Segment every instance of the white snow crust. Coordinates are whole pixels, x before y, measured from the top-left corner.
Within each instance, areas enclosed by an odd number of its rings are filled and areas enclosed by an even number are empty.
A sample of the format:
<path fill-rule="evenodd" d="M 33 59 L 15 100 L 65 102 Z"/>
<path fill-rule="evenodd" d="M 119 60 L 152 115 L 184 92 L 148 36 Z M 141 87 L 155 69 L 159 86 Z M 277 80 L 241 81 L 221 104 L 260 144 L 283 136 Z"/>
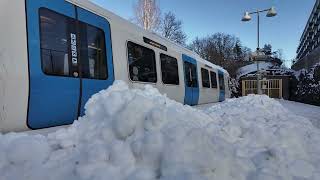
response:
<path fill-rule="evenodd" d="M 180 104 L 167 98 L 150 86 L 145 86 L 143 90 L 131 89 L 123 82 L 117 81 L 113 86 L 94 95 L 86 105 L 86 115 L 69 127 L 61 129 L 48 135 L 21 133 L 0 134 L 0 180 L 103 180 L 107 179 L 118 180 L 214 180 L 320 180 L 320 131 L 311 124 L 309 120 L 291 113 L 277 101 L 271 99 L 266 96 L 250 96 L 231 100 L 205 108 L 197 109 Z"/>
<path fill-rule="evenodd" d="M 250 64 L 246 66 L 239 68 L 239 70 L 237 72 L 237 78 L 239 78 L 250 73 L 258 71 L 257 70 L 257 64 L 255 63 L 251 64 Z M 272 68 L 274 65 L 270 62 L 260 62 L 259 65 L 259 69 L 262 70 L 266 70 Z"/>

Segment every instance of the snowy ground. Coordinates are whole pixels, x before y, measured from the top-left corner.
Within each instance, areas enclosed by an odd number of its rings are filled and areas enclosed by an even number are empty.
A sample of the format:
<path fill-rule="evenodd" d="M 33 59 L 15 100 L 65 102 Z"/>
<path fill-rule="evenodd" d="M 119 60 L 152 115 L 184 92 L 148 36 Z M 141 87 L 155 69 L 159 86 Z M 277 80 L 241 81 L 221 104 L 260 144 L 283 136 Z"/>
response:
<path fill-rule="evenodd" d="M 308 118 L 316 127 L 320 128 L 320 107 L 316 106 L 299 103 L 290 101 L 280 100 L 279 102 L 292 113 L 294 113 L 294 114 Z"/>
<path fill-rule="evenodd" d="M 320 128 L 320 107 L 306 104 L 291 101 L 283 100 L 278 100 L 282 106 L 288 110 L 289 112 L 298 116 L 302 116 L 310 120 L 314 126 Z M 202 110 L 205 112 L 213 106 L 218 105 L 218 103 L 212 103 L 214 104 L 210 104 L 200 105 L 196 107 L 197 109 Z"/>
<path fill-rule="evenodd" d="M 23 133 L 0 135 L 0 180 L 62 180 L 102 180 L 106 179 L 123 180 L 211 180 L 215 179 L 222 180 L 320 180 L 320 130 L 312 125 L 308 119 L 293 113 L 277 101 L 264 96 L 252 96 L 236 99 L 206 107 L 200 110 L 174 102 L 159 94 L 157 90 L 149 86 L 142 90 L 129 90 L 126 84 L 117 81 L 114 86 L 93 96 L 86 105 L 86 115 L 78 120 L 71 126 L 46 135 L 32 135 Z"/>

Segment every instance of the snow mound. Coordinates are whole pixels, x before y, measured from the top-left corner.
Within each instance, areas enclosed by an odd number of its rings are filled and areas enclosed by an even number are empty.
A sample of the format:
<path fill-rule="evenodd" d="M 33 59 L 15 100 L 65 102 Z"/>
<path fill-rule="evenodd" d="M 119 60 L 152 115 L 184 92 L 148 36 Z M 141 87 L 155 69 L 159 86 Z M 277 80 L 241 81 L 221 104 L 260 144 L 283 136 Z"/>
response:
<path fill-rule="evenodd" d="M 209 180 L 213 179 L 226 180 L 284 180 L 312 179 L 316 180 L 320 178 L 320 132 L 307 120 L 301 117 L 292 115 L 279 103 L 265 96 L 251 96 L 232 100 L 201 110 L 182 105 L 163 96 L 155 89 L 147 85 L 143 90 L 131 89 L 123 82 L 117 81 L 113 86 L 94 95 L 86 105 L 86 115 L 69 127 L 48 135 L 30 135 L 23 133 L 12 133 L 0 136 L 0 180 L 15 180 L 19 179 L 34 180 L 54 180 L 58 179 L 79 180 L 102 180 L 106 179 L 125 180 Z"/>

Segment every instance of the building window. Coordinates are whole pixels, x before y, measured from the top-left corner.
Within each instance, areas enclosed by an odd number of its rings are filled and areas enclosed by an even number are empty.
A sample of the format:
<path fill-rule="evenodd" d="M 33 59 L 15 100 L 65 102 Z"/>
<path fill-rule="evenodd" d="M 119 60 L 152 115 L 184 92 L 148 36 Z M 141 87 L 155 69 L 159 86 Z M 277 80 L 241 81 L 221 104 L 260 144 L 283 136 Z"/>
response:
<path fill-rule="evenodd" d="M 178 64 L 177 59 L 166 55 L 164 54 L 160 54 L 161 66 L 162 76 L 162 80 L 164 84 L 177 85 L 179 85 L 179 79 Z"/>
<path fill-rule="evenodd" d="M 220 90 L 225 90 L 225 89 L 224 75 L 223 74 L 219 74 L 219 86 Z"/>
<path fill-rule="evenodd" d="M 134 43 L 129 41 L 127 45 L 128 49 L 128 57 L 129 69 L 130 79 L 133 81 L 156 83 L 157 81 L 156 63 L 155 58 L 155 54 L 153 50 Z"/>
<path fill-rule="evenodd" d="M 41 55 L 42 69 L 45 74 L 60 76 L 72 76 L 77 77 L 81 75 L 82 78 L 99 79 L 107 79 L 106 48 L 104 31 L 100 29 L 82 22 L 79 22 L 79 26 L 76 25 L 76 20 L 54 12 L 45 8 L 41 8 L 39 11 L 40 15 L 40 33 L 41 43 L 40 41 Z M 78 73 L 80 64 L 81 66 L 81 74 Z M 77 34 L 79 31 L 79 37 Z M 80 41 L 78 40 L 80 36 Z"/>
<path fill-rule="evenodd" d="M 210 84 L 209 71 L 205 69 L 201 68 L 202 82 L 202 86 L 206 88 L 210 88 Z"/>
<path fill-rule="evenodd" d="M 216 73 L 211 71 L 210 73 L 211 79 L 211 88 L 217 88 L 217 77 Z"/>

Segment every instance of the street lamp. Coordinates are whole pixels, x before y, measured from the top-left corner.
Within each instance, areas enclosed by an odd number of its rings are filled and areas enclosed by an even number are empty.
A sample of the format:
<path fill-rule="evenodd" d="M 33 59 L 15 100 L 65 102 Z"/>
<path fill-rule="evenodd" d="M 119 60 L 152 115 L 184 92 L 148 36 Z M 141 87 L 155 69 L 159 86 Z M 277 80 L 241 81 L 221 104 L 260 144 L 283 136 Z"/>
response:
<path fill-rule="evenodd" d="M 260 51 L 260 13 L 267 12 L 267 17 L 273 17 L 277 15 L 277 13 L 274 7 L 271 7 L 271 8 L 263 10 L 259 10 L 252 12 L 245 12 L 244 17 L 243 15 L 242 21 L 246 22 L 251 20 L 252 19 L 250 15 L 257 14 L 257 55 L 261 54 Z M 263 94 L 262 93 L 261 91 L 260 80 L 259 64 L 259 60 L 256 60 L 257 64 L 257 90 L 259 95 Z"/>

